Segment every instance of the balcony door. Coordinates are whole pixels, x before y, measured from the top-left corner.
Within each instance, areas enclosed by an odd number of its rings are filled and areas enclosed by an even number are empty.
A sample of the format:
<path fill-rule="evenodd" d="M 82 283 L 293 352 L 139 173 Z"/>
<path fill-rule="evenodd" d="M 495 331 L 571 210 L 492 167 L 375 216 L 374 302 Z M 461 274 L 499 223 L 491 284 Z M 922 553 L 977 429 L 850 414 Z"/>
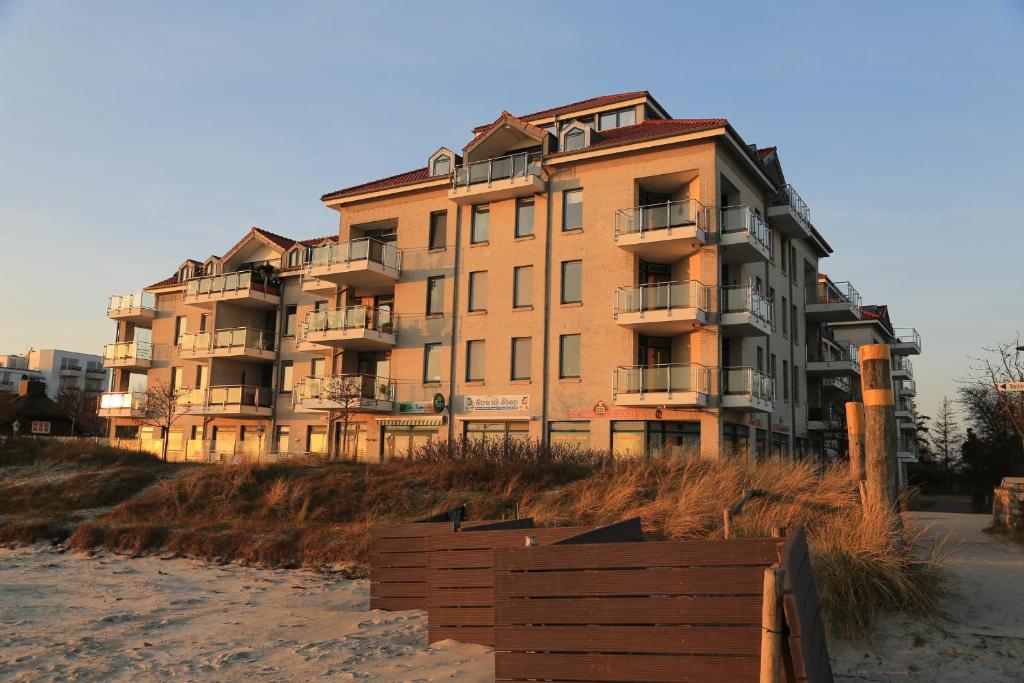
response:
<path fill-rule="evenodd" d="M 637 364 L 645 366 L 665 365 L 672 362 L 671 351 L 671 338 L 667 337 L 652 337 L 643 335 L 639 335 Z"/>
<path fill-rule="evenodd" d="M 358 353 L 357 368 L 357 373 L 366 375 L 370 375 L 382 378 L 390 378 L 390 362 L 389 353 L 385 351 L 364 351 Z"/>

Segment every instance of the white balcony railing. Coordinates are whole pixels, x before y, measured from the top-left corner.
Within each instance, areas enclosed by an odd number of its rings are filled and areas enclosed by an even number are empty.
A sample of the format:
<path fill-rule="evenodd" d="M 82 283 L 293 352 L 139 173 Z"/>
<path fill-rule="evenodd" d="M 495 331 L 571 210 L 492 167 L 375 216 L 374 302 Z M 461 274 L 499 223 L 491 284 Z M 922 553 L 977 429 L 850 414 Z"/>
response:
<path fill-rule="evenodd" d="M 273 277 L 251 271 L 240 271 L 223 274 L 203 276 L 190 279 L 186 282 L 185 298 L 232 293 L 240 291 L 251 290 L 269 294 L 277 294 L 279 290 L 279 285 Z"/>
<path fill-rule="evenodd" d="M 806 362 L 811 363 L 850 363 L 855 367 L 859 367 L 859 347 L 853 343 L 845 342 L 829 342 L 821 341 L 817 343 L 808 343 L 806 347 Z"/>
<path fill-rule="evenodd" d="M 766 220 L 747 205 L 738 205 L 720 208 L 720 232 L 724 234 L 741 232 L 749 235 L 772 253 L 773 249 L 772 231 Z"/>
<path fill-rule="evenodd" d="M 644 205 L 617 211 L 615 217 L 615 233 L 617 237 L 621 235 L 643 233 L 655 230 L 666 230 L 670 232 L 674 228 L 678 228 L 695 226 L 701 229 L 707 230 L 706 208 L 696 200 L 691 199 L 678 201 Z"/>
<path fill-rule="evenodd" d="M 755 400 L 766 401 L 775 401 L 775 380 L 767 374 L 750 367 L 732 367 L 722 369 L 722 395 L 745 396 Z"/>
<path fill-rule="evenodd" d="M 396 270 L 401 268 L 401 251 L 391 243 L 387 243 L 371 238 L 359 238 L 343 242 L 334 243 L 314 248 L 309 265 L 314 268 L 365 260 L 379 264 Z"/>
<path fill-rule="evenodd" d="M 333 331 L 346 331 L 360 329 L 370 330 L 392 335 L 396 333 L 397 322 L 396 318 L 390 309 L 361 305 L 329 310 L 312 311 L 306 314 L 304 322 L 304 334 Z"/>
<path fill-rule="evenodd" d="M 626 313 L 641 313 L 654 310 L 670 311 L 676 309 L 686 309 L 693 308 L 707 312 L 712 311 L 712 288 L 697 281 L 680 281 L 618 288 L 615 292 L 614 311 L 616 315 Z"/>
<path fill-rule="evenodd" d="M 273 351 L 275 347 L 275 332 L 243 327 L 191 333 L 182 333 L 179 345 L 179 352 L 193 353 L 211 351 L 226 352 L 250 349 L 258 351 Z"/>
<path fill-rule="evenodd" d="M 703 365 L 695 364 L 663 364 L 644 366 L 619 366 L 615 372 L 615 393 L 634 394 L 665 392 L 694 392 L 700 394 L 709 394 L 711 386 L 711 370 Z"/>
<path fill-rule="evenodd" d="M 155 309 L 155 296 L 148 292 L 137 292 L 129 294 L 110 296 L 108 300 L 108 314 L 113 313 L 126 313 L 133 310 L 140 309 Z"/>
<path fill-rule="evenodd" d="M 451 176 L 452 188 L 465 187 L 478 184 L 529 176 L 540 176 L 542 167 L 542 154 L 535 152 L 531 154 L 526 152 L 469 163 L 455 168 Z"/>
<path fill-rule="evenodd" d="M 351 400 L 354 408 L 361 400 L 394 401 L 394 384 L 391 379 L 372 375 L 355 373 L 335 375 L 330 377 L 303 377 L 293 392 L 293 400 L 299 403 L 307 400 L 343 403 Z"/>
<path fill-rule="evenodd" d="M 777 205 L 789 205 L 797 215 L 806 223 L 810 223 L 810 209 L 792 185 L 786 184 L 772 200 L 772 204 Z"/>
<path fill-rule="evenodd" d="M 130 410 L 134 412 L 140 412 L 145 409 L 146 399 L 146 392 L 137 391 L 135 392 L 121 392 L 103 393 L 100 397 L 99 408 L 102 410 Z"/>
<path fill-rule="evenodd" d="M 721 288 L 721 313 L 741 313 L 748 312 L 771 326 L 773 325 L 773 308 L 768 297 L 751 285 L 726 286 Z"/>
<path fill-rule="evenodd" d="M 894 355 L 891 360 L 891 369 L 893 373 L 902 373 L 906 375 L 910 378 L 913 378 L 913 364 L 907 356 Z"/>
<path fill-rule="evenodd" d="M 921 339 L 920 335 L 915 328 L 895 328 L 894 330 L 896 343 L 905 344 L 915 344 L 920 350 L 921 344 Z"/>
<path fill-rule="evenodd" d="M 104 350 L 104 357 L 105 361 L 152 360 L 152 346 L 150 342 L 136 341 L 131 342 L 118 342 L 105 345 Z"/>

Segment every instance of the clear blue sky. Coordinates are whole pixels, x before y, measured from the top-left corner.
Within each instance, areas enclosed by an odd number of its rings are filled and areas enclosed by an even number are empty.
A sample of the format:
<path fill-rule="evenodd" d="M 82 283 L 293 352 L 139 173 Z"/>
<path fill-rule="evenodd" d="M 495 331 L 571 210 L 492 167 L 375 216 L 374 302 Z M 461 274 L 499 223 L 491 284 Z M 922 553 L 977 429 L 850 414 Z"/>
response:
<path fill-rule="evenodd" d="M 727 116 L 748 142 L 778 146 L 787 175 L 811 206 L 815 223 L 837 251 L 821 268 L 836 280 L 851 279 L 870 303 L 888 303 L 897 325 L 916 326 L 924 337 L 925 354 L 915 361 L 921 407 L 928 413 L 966 370 L 979 345 L 1010 337 L 1024 325 L 1024 133 L 1024 3 L 1012 1 L 922 2 L 691 3 L 504 3 L 16 2 L 0 1 L 0 353 L 36 346 L 99 351 L 115 328 L 104 316 L 107 295 L 131 291 L 171 273 L 182 259 L 224 252 L 253 224 L 297 238 L 335 232 L 337 216 L 317 201 L 324 192 L 423 165 L 428 154 L 441 145 L 462 147 L 471 126 L 492 120 L 503 109 L 523 113 L 600 94 L 648 88 L 675 117 Z"/>

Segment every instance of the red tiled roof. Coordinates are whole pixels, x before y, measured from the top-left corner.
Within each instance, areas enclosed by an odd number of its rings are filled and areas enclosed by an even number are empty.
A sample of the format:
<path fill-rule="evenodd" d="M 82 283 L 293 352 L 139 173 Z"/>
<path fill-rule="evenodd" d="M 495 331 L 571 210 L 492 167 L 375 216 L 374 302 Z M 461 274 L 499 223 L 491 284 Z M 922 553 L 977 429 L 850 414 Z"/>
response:
<path fill-rule="evenodd" d="M 330 199 L 368 192 L 421 181 L 429 177 L 427 166 L 419 169 L 372 181 L 358 185 L 340 189 L 322 196 L 320 200 L 325 201 Z"/>
<path fill-rule="evenodd" d="M 645 90 L 600 96 L 540 111 L 518 117 L 523 120 L 542 118 L 553 116 L 577 110 L 600 106 L 642 97 L 650 97 L 650 93 Z M 487 124 L 475 127 L 474 132 L 487 128 L 492 124 Z"/>
<path fill-rule="evenodd" d="M 777 146 L 772 146 L 757 150 L 757 155 L 760 160 L 764 160 L 773 153 L 777 153 Z"/>
<path fill-rule="evenodd" d="M 260 234 L 273 242 L 283 249 L 287 249 L 295 244 L 295 240 L 279 235 L 258 227 L 253 226 L 252 230 Z"/>
<path fill-rule="evenodd" d="M 464 146 L 463 150 L 468 153 L 469 149 L 481 141 L 486 134 L 506 120 L 511 120 L 540 135 L 542 140 L 551 133 L 543 129 L 538 127 L 519 117 L 514 116 L 506 110 L 492 123 L 482 127 L 472 140 Z"/>
<path fill-rule="evenodd" d="M 729 125 L 727 119 L 719 118 L 710 119 L 656 119 L 642 122 L 637 124 L 599 132 L 594 143 L 583 149 L 570 152 L 561 152 L 553 156 L 558 156 L 588 151 L 622 144 L 711 129 Z"/>
<path fill-rule="evenodd" d="M 145 289 L 148 289 L 166 286 L 176 284 L 178 283 L 178 276 L 176 273 L 175 275 L 147 286 Z"/>
<path fill-rule="evenodd" d="M 324 241 L 338 242 L 339 238 L 340 237 L 336 234 L 326 236 L 299 240 L 301 244 L 308 247 L 312 247 L 317 245 Z"/>

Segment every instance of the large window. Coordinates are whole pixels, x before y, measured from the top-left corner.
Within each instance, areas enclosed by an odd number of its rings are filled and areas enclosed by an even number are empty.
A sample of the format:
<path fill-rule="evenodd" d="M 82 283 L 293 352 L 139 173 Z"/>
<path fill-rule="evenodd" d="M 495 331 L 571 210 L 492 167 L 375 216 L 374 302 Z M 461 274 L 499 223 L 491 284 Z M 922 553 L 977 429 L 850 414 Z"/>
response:
<path fill-rule="evenodd" d="M 599 130 L 607 130 L 625 126 L 634 125 L 636 122 L 636 110 L 632 107 L 615 111 L 602 113 L 599 117 Z"/>
<path fill-rule="evenodd" d="M 291 393 L 293 384 L 293 361 L 282 361 L 280 368 L 280 393 Z"/>
<path fill-rule="evenodd" d="M 582 190 L 568 190 L 563 193 L 563 220 L 562 231 L 568 231 L 582 229 L 583 225 L 583 199 Z"/>
<path fill-rule="evenodd" d="M 444 303 L 444 276 L 432 276 L 427 279 L 427 288 L 426 315 L 439 315 L 443 313 Z"/>
<path fill-rule="evenodd" d="M 783 368 L 783 396 L 784 400 L 789 400 L 789 395 L 790 379 L 789 364 L 787 360 L 783 360 L 782 364 Z"/>
<path fill-rule="evenodd" d="M 468 309 L 471 312 L 486 311 L 487 305 L 487 271 L 477 271 L 469 273 L 469 286 Z"/>
<path fill-rule="evenodd" d="M 511 380 L 529 380 L 531 377 L 531 359 L 532 339 L 529 337 L 514 337 L 511 341 Z"/>
<path fill-rule="evenodd" d="M 175 345 L 180 346 L 182 343 L 182 337 L 187 331 L 187 318 L 183 316 L 177 316 L 175 320 Z"/>
<path fill-rule="evenodd" d="M 441 381 L 442 344 L 438 343 L 429 343 L 424 345 L 424 358 L 423 383 L 435 383 Z"/>
<path fill-rule="evenodd" d="M 515 236 L 518 237 L 533 235 L 534 231 L 534 202 L 533 198 L 519 198 L 516 204 L 516 215 Z"/>
<path fill-rule="evenodd" d="M 582 149 L 585 147 L 585 132 L 579 128 L 574 128 L 566 133 L 564 136 L 564 151 L 574 151 Z"/>
<path fill-rule="evenodd" d="M 288 256 L 288 263 L 289 267 L 297 267 L 301 265 L 302 261 L 302 249 L 293 249 Z"/>
<path fill-rule="evenodd" d="M 582 301 L 582 261 L 578 260 L 564 261 L 561 265 L 561 304 L 574 303 L 578 303 Z"/>
<path fill-rule="evenodd" d="M 549 425 L 549 444 L 558 445 L 587 449 L 591 447 L 590 434 L 590 421 L 551 421 Z"/>
<path fill-rule="evenodd" d="M 749 426 L 737 423 L 723 422 L 723 445 L 728 451 L 727 455 L 735 457 L 741 457 L 746 456 L 749 446 Z"/>
<path fill-rule="evenodd" d="M 447 211 L 437 211 L 430 214 L 429 241 L 429 249 L 444 249 L 446 245 L 447 215 Z"/>
<path fill-rule="evenodd" d="M 172 367 L 171 372 L 170 388 L 172 391 L 179 390 L 184 388 L 184 369 L 181 367 Z"/>
<path fill-rule="evenodd" d="M 484 340 L 469 340 L 466 345 L 466 373 L 465 377 L 466 381 L 484 381 L 485 359 L 485 350 L 486 348 Z"/>
<path fill-rule="evenodd" d="M 471 236 L 470 242 L 475 244 L 489 241 L 489 205 L 478 205 L 473 207 L 472 213 Z"/>
<path fill-rule="evenodd" d="M 276 427 L 275 444 L 277 453 L 287 453 L 290 449 L 289 443 L 290 435 L 290 427 L 288 426 L 280 425 Z"/>
<path fill-rule="evenodd" d="M 523 421 L 521 422 L 466 422 L 464 436 L 469 441 L 502 440 L 506 438 L 518 441 L 529 441 L 529 422 Z"/>
<path fill-rule="evenodd" d="M 568 334 L 566 335 L 561 335 L 559 350 L 560 354 L 559 361 L 559 374 L 560 378 L 579 378 L 581 373 L 580 366 L 580 356 L 581 334 Z"/>
<path fill-rule="evenodd" d="M 532 276 L 533 266 L 518 266 L 514 268 L 513 306 L 517 308 L 532 306 Z"/>

